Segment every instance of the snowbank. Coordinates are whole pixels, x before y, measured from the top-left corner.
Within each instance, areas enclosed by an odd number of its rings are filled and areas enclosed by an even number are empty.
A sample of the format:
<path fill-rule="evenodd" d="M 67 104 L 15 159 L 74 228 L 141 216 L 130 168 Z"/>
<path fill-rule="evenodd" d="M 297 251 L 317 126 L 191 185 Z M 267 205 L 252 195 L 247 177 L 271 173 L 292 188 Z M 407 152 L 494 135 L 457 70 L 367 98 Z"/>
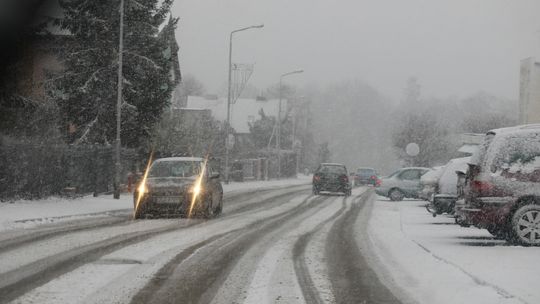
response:
<path fill-rule="evenodd" d="M 453 219 L 448 217 L 432 218 L 422 206 L 427 202 L 417 201 L 392 202 L 380 197 L 375 203 L 368 227 L 368 233 L 379 262 L 390 274 L 393 281 L 419 303 L 487 303 L 537 303 L 540 298 L 540 290 L 532 283 L 540 277 L 540 265 L 537 261 L 540 253 L 540 248 L 509 246 L 502 241 L 494 240 L 487 231 L 474 228 L 462 228 L 453 224 Z"/>

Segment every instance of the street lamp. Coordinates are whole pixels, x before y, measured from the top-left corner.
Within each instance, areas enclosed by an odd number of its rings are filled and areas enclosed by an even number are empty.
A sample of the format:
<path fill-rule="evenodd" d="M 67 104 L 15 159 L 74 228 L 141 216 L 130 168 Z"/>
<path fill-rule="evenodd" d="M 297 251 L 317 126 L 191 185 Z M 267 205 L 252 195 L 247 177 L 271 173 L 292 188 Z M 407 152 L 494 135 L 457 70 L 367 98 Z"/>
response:
<path fill-rule="evenodd" d="M 281 75 L 279 85 L 279 103 L 278 107 L 277 126 L 276 145 L 278 160 L 278 166 L 277 175 L 278 179 L 281 178 L 281 121 L 282 87 L 282 81 L 284 77 L 295 74 L 303 73 L 305 71 L 301 70 L 296 70 Z"/>
<path fill-rule="evenodd" d="M 123 74 L 122 70 L 123 64 L 123 55 L 124 13 L 124 0 L 121 0 L 120 3 L 119 14 L 120 12 L 119 44 L 118 57 L 118 75 L 117 92 L 116 115 L 116 128 L 115 151 L 115 169 L 114 188 L 114 192 L 113 196 L 116 200 L 120 198 L 121 166 L 120 162 L 121 138 L 121 116 L 122 94 L 122 84 Z"/>
<path fill-rule="evenodd" d="M 230 33 L 229 57 L 228 78 L 228 85 L 227 108 L 227 114 L 225 130 L 226 130 L 226 136 L 225 141 L 226 139 L 225 168 L 225 181 L 227 185 L 229 182 L 229 163 L 230 145 L 230 141 L 229 137 L 230 133 L 230 108 L 232 96 L 231 88 L 232 84 L 232 46 L 233 36 L 235 33 L 251 29 L 259 29 L 264 27 L 264 23 L 260 25 L 256 25 L 243 28 L 235 30 Z"/>

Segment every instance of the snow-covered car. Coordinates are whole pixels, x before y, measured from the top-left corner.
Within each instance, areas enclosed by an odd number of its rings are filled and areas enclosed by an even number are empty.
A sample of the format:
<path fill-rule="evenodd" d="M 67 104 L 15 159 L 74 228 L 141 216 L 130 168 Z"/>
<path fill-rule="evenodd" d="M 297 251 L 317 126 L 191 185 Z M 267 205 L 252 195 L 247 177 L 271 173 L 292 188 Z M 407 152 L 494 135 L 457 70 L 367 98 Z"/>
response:
<path fill-rule="evenodd" d="M 155 160 L 147 172 L 147 177 L 140 182 L 134 193 L 135 218 L 141 218 L 148 214 L 159 215 L 169 214 L 180 215 L 197 214 L 208 218 L 221 214 L 223 206 L 223 189 L 219 178 L 220 176 L 203 158 L 187 157 L 172 157 Z"/>
<path fill-rule="evenodd" d="M 376 193 L 389 198 L 393 201 L 400 201 L 406 198 L 418 198 L 421 190 L 420 178 L 431 169 L 422 167 L 406 167 L 408 168 L 403 168 L 396 171 L 387 177 L 380 178 L 380 186 L 376 188 Z"/>
<path fill-rule="evenodd" d="M 458 172 L 466 172 L 468 163 L 472 157 L 463 157 L 450 160 L 448 164 L 444 166 L 444 168 L 437 183 L 437 190 L 433 195 L 430 205 L 428 205 L 428 210 L 434 215 L 445 213 L 454 213 L 455 204 L 459 197 L 458 192 Z"/>
<path fill-rule="evenodd" d="M 419 198 L 427 201 L 431 201 L 433 195 L 438 192 L 438 183 L 441 176 L 445 168 L 444 166 L 438 166 L 433 168 L 422 176 L 420 180 L 422 190 L 419 193 Z"/>
<path fill-rule="evenodd" d="M 492 130 L 487 133 L 483 144 L 471 160 L 469 167 L 466 201 L 466 205 L 460 212 L 467 222 L 479 228 L 486 228 L 491 233 L 496 236 L 525 245 L 540 245 L 540 125 L 524 125 L 515 127 Z"/>

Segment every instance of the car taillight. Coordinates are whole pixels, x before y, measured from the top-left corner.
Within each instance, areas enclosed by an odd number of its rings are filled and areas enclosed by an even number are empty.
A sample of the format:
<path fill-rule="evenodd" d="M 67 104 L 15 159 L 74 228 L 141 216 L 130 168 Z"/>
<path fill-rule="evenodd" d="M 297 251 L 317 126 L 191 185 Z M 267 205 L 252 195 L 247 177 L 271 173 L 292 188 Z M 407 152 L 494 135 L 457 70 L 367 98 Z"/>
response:
<path fill-rule="evenodd" d="M 382 185 L 382 180 L 381 179 L 377 179 L 376 182 L 375 186 L 378 187 Z"/>
<path fill-rule="evenodd" d="M 314 175 L 313 178 L 314 181 L 319 181 L 320 180 L 320 176 L 318 175 Z"/>
<path fill-rule="evenodd" d="M 341 177 L 343 182 L 349 182 L 349 180 L 347 176 L 345 175 L 344 175 Z"/>
<path fill-rule="evenodd" d="M 370 177 L 370 179 L 375 180 L 377 179 L 377 177 L 373 175 L 373 176 Z"/>
<path fill-rule="evenodd" d="M 473 180 L 471 184 L 471 189 L 475 192 L 476 192 L 480 194 L 484 193 L 488 193 L 492 191 L 494 187 L 493 186 L 491 183 L 483 181 L 475 180 Z"/>

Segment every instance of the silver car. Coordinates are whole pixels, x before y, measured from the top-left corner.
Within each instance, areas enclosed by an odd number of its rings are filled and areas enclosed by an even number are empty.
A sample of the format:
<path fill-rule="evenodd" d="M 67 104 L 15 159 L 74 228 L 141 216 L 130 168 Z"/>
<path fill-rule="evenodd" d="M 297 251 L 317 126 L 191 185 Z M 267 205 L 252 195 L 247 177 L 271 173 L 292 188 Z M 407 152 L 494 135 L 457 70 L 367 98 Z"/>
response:
<path fill-rule="evenodd" d="M 418 198 L 419 193 L 422 189 L 421 182 L 420 183 L 421 176 L 431 170 L 429 168 L 417 167 L 409 167 L 400 169 L 387 177 L 381 178 L 380 185 L 376 190 L 376 193 L 389 198 L 393 201 L 400 201 L 406 198 Z"/>

